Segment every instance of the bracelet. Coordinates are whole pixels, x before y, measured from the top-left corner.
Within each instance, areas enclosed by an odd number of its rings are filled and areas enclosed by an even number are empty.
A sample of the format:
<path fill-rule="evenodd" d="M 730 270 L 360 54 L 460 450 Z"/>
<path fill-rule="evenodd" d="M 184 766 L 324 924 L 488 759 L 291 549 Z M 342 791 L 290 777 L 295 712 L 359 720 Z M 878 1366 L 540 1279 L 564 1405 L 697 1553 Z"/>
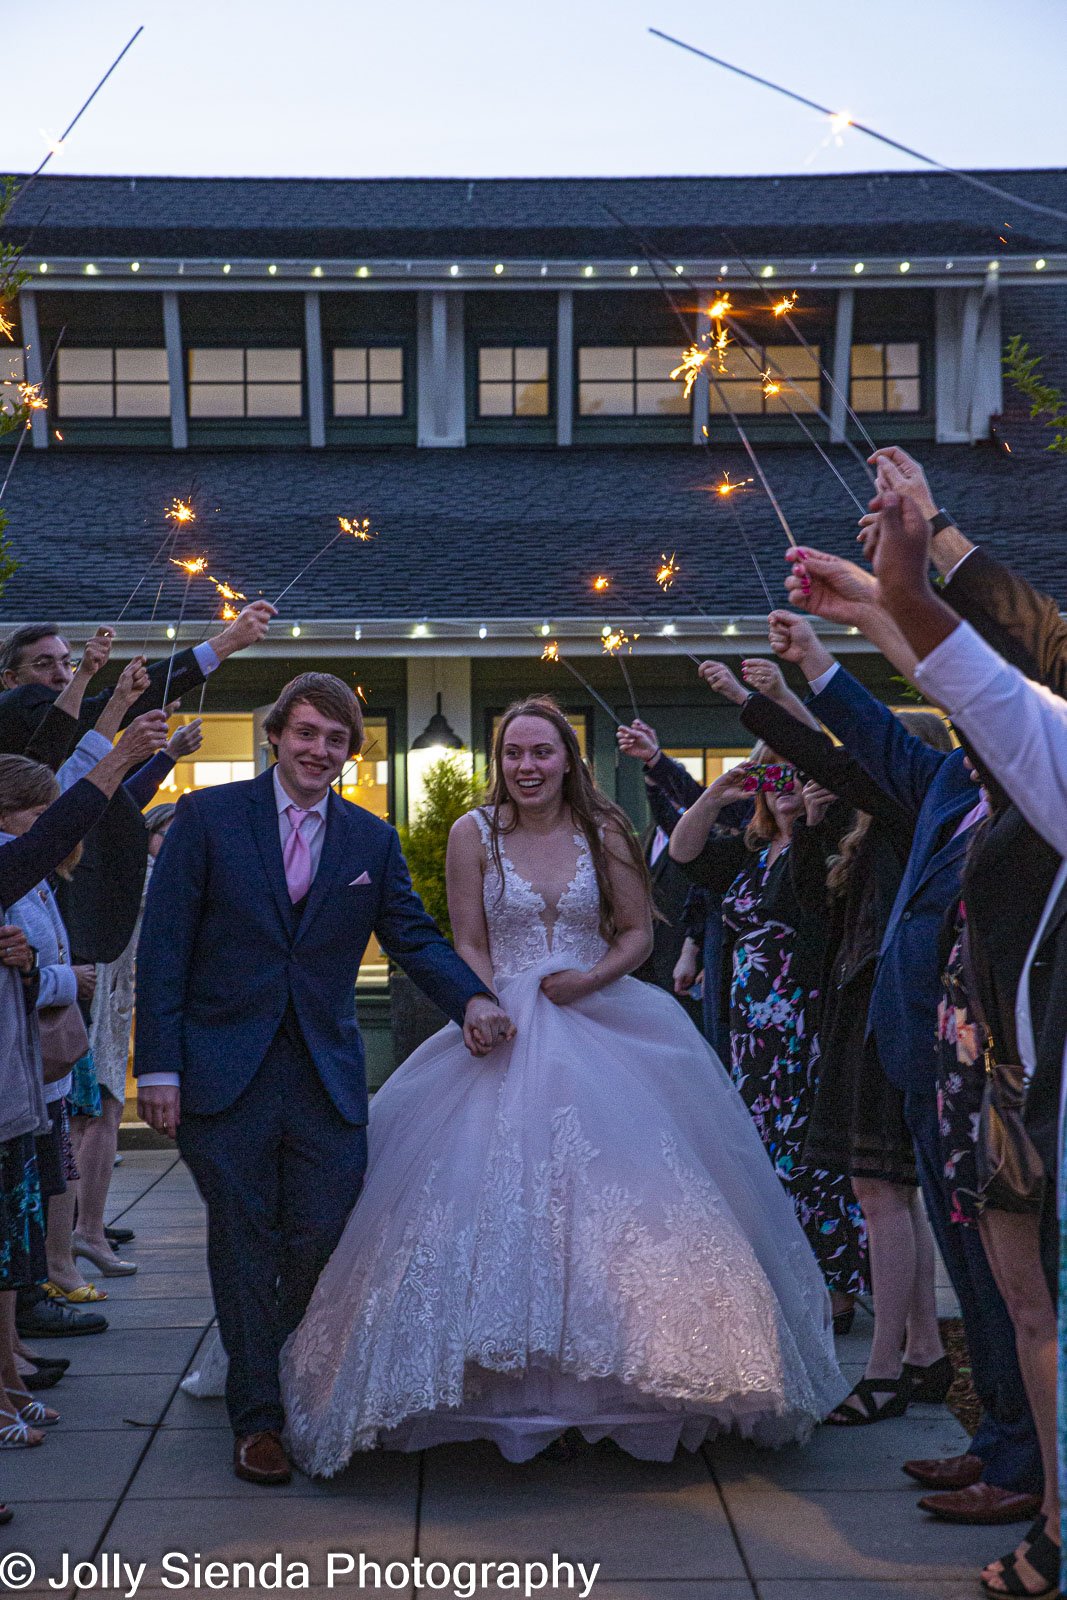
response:
<path fill-rule="evenodd" d="M 927 521 L 932 537 L 948 528 L 956 526 L 955 520 L 947 510 L 941 508 Z"/>
<path fill-rule="evenodd" d="M 643 765 L 646 769 L 655 764 L 663 753 L 661 748 L 657 748 L 653 755 L 646 759 L 643 763 Z"/>

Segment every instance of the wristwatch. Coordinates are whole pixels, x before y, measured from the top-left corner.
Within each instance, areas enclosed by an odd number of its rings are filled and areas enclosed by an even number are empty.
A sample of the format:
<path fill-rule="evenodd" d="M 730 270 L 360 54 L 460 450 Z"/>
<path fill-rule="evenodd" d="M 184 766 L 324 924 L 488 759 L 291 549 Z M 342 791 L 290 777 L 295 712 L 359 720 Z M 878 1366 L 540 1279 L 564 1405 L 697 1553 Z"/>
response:
<path fill-rule="evenodd" d="M 929 520 L 928 524 L 931 534 L 935 536 L 947 528 L 956 526 L 954 517 L 944 508 L 940 508 Z"/>
<path fill-rule="evenodd" d="M 28 970 L 22 971 L 19 973 L 24 982 L 28 982 L 38 974 L 40 969 L 39 952 L 37 947 L 30 945 L 29 948 L 32 959 L 32 964 Z"/>

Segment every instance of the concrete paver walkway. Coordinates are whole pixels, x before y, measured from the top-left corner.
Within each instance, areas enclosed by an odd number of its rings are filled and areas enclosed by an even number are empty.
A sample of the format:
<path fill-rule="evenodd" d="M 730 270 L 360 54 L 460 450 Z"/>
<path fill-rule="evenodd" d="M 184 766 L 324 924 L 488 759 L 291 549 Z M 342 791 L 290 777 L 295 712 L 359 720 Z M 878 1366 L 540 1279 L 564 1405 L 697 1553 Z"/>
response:
<path fill-rule="evenodd" d="M 189 1174 L 170 1152 L 130 1151 L 114 1176 L 111 1215 L 138 1232 L 127 1253 L 141 1265 L 136 1277 L 107 1280 L 109 1332 L 39 1345 L 43 1353 L 68 1355 L 72 1371 L 50 1395 L 63 1419 L 41 1449 L 0 1455 L 0 1497 L 16 1508 L 16 1522 L 0 1531 L 0 1554 L 24 1551 L 37 1565 L 29 1592 L 72 1595 L 77 1585 L 63 1583 L 64 1559 L 100 1562 L 104 1552 L 146 1568 L 139 1595 L 211 1594 L 210 1578 L 180 1586 L 195 1560 L 305 1562 L 316 1600 L 326 1600 L 328 1552 L 362 1552 L 383 1569 L 378 1589 L 338 1575 L 334 1592 L 400 1595 L 405 1600 L 458 1592 L 436 1587 L 441 1569 L 424 1570 L 421 1588 L 388 1563 L 472 1562 L 600 1562 L 591 1600 L 958 1600 L 976 1595 L 979 1564 L 1011 1547 L 1020 1529 L 953 1528 L 926 1520 L 915 1508 L 916 1492 L 899 1468 L 906 1457 L 954 1454 L 966 1438 L 944 1408 L 913 1407 L 906 1418 L 872 1428 L 820 1431 L 808 1447 L 769 1454 L 729 1440 L 665 1466 L 635 1462 L 607 1443 L 568 1462 L 509 1466 L 489 1445 L 442 1447 L 416 1457 L 373 1452 L 328 1484 L 298 1476 L 287 1489 L 260 1490 L 232 1476 L 230 1438 L 221 1402 L 191 1401 L 177 1389 L 212 1321 L 202 1208 Z M 840 1345 L 850 1379 L 861 1373 L 870 1319 L 862 1312 L 857 1330 Z M 110 1571 L 94 1586 L 83 1571 L 80 1592 L 129 1593 Z M 466 1598 L 524 1593 L 496 1586 L 503 1572 L 491 1571 L 489 1587 L 458 1590 Z M 241 1595 L 278 1594 L 268 1571 L 263 1582 L 241 1584 Z M 161 1564 L 168 1551 L 184 1557 L 167 1571 Z M 581 1594 L 564 1584 L 540 1594 Z"/>

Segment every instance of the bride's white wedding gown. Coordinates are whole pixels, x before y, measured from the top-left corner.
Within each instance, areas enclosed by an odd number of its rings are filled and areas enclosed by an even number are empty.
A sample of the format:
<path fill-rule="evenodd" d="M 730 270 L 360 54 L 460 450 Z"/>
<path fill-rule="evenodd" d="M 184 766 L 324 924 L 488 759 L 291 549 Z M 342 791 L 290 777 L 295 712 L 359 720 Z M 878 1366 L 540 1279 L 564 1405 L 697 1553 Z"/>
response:
<path fill-rule="evenodd" d="M 519 1030 L 513 1043 L 472 1059 L 453 1023 L 425 1043 L 392 1075 L 374 1099 L 369 1126 L 370 1160 L 364 1189 L 281 1363 L 289 1448 L 296 1463 L 310 1474 L 331 1475 L 373 1445 L 412 1450 L 447 1441 L 491 1438 L 510 1461 L 527 1460 L 570 1425 L 592 1441 L 609 1435 L 633 1455 L 662 1461 L 728 1428 L 771 1446 L 804 1439 L 847 1389 L 834 1357 L 829 1302 L 819 1268 L 743 1104 L 717 1057 L 670 995 L 627 977 L 572 1005 L 558 1008 L 539 990 L 542 977 L 561 968 L 590 968 L 604 953 L 596 878 L 587 843 L 576 834 L 577 871 L 554 912 L 505 857 L 502 882 L 487 848 L 484 901 L 497 993 Z M 201 1393 L 222 1387 L 210 1361 L 189 1389 Z"/>

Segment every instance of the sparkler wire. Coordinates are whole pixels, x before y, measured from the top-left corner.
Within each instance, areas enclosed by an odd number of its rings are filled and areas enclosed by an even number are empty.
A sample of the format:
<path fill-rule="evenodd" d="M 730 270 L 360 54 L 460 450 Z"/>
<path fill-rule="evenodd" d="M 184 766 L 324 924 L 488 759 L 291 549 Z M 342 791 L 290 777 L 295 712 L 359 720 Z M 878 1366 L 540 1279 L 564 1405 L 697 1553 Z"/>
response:
<path fill-rule="evenodd" d="M 559 664 L 565 667 L 582 686 L 592 698 L 611 718 L 618 728 L 626 725 L 620 721 L 617 713 L 579 671 L 571 664 L 570 660 L 561 654 L 557 649 L 556 654 L 551 658 L 554 664 Z"/>
<path fill-rule="evenodd" d="M 946 164 L 877 130 L 869 125 L 849 118 L 847 125 L 889 147 L 988 194 L 1033 212 L 1067 222 L 1067 212 L 1024 198 L 976 176 Z M 671 35 L 657 28 L 650 28 L 648 32 L 664 41 L 739 76 L 769 89 L 831 119 L 839 118 L 841 114 L 807 97 Z"/>
<path fill-rule="evenodd" d="M 144 30 L 143 23 L 137 29 L 100 79 L 88 97 L 79 109 L 53 147 L 48 150 L 38 166 L 20 190 L 20 195 L 24 194 L 30 185 L 42 172 L 55 153 L 57 148 L 65 142 L 82 116 Z"/>
<path fill-rule="evenodd" d="M 300 580 L 311 567 L 337 542 L 344 536 L 343 528 L 324 546 L 312 557 L 296 576 L 281 592 L 273 602 L 274 607 L 277 608 L 283 598 Z"/>

